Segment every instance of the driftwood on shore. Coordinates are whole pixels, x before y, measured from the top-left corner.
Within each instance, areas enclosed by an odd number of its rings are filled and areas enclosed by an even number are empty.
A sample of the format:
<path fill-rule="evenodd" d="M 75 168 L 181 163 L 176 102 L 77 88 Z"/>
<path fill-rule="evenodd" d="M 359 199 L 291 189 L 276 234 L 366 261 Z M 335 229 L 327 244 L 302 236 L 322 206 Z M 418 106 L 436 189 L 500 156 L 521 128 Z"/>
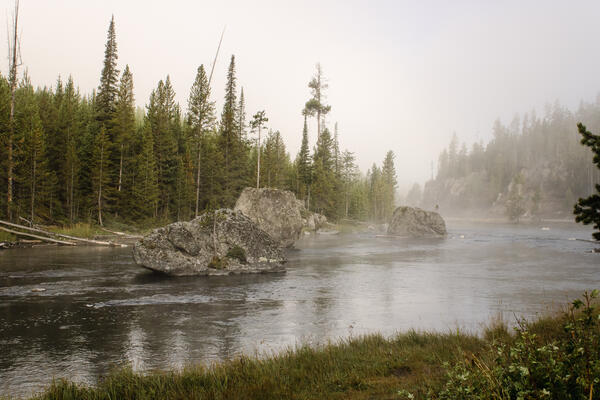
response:
<path fill-rule="evenodd" d="M 113 231 L 105 228 L 104 227 L 100 227 L 100 229 L 109 233 L 111 233 L 115 235 L 120 236 L 127 238 L 136 239 L 140 239 L 144 237 L 140 235 L 134 235 L 122 232 L 117 231 Z"/>
<path fill-rule="evenodd" d="M 48 242 L 64 245 L 77 245 L 73 241 L 103 246 L 124 246 L 124 245 L 115 243 L 108 241 L 101 241 L 77 237 L 43 230 L 12 223 L 7 221 L 0 220 L 0 224 L 27 231 L 42 234 L 46 236 L 41 236 L 34 234 L 17 231 L 3 227 L 0 228 L 5 231 L 20 236 L 31 237 Z M 52 236 L 67 239 L 70 241 L 55 239 L 47 236 Z"/>
<path fill-rule="evenodd" d="M 19 236 L 22 236 L 29 237 L 48 242 L 53 243 L 64 245 L 68 245 L 72 246 L 77 245 L 73 242 L 64 241 L 46 237 L 36 235 L 28 233 L 21 232 L 13 230 L 0 226 L 0 230 Z"/>

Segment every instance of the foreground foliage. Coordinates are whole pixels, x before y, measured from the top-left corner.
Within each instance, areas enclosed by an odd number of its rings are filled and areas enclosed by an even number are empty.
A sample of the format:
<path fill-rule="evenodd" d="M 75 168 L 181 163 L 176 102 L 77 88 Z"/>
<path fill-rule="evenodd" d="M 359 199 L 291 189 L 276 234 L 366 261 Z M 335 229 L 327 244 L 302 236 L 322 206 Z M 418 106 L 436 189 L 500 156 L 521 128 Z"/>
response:
<path fill-rule="evenodd" d="M 200 366 L 188 368 L 178 372 L 156 372 L 146 375 L 137 374 L 128 368 L 116 371 L 103 379 L 94 387 L 81 386 L 67 381 L 56 381 L 36 399 L 328 399 L 600 399 L 599 383 L 600 371 L 600 325 L 593 301 L 599 294 L 595 291 L 574 302 L 566 313 L 529 323 L 520 320 L 513 335 L 502 321 L 487 329 L 483 338 L 457 332 L 442 334 L 410 332 L 387 338 L 377 335 L 368 335 L 318 347 L 304 346 L 267 358 L 244 357 L 207 367 Z"/>
<path fill-rule="evenodd" d="M 538 332 L 525 322 L 520 323 L 516 330 L 516 338 L 507 342 L 494 340 L 484 357 L 470 356 L 466 362 L 456 364 L 448 372 L 448 383 L 439 398 L 448 399 L 600 399 L 600 329 L 599 316 L 591 301 L 598 297 L 598 291 L 584 294 L 583 300 L 575 300 L 568 311 L 560 320 L 563 330 L 560 334 L 548 335 L 545 331 Z M 493 355 L 493 360 L 486 359 Z"/>

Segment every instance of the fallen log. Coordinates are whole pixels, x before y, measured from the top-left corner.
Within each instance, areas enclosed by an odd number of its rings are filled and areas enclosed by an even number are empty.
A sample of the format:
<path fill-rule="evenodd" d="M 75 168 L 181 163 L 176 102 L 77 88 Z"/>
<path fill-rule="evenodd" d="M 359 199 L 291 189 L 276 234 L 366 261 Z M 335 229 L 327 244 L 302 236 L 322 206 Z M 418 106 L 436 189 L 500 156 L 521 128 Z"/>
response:
<path fill-rule="evenodd" d="M 578 238 L 574 240 L 580 241 L 596 244 L 600 244 L 600 241 L 595 240 L 581 239 Z"/>
<path fill-rule="evenodd" d="M 0 226 L 0 230 L 19 236 L 31 237 L 40 240 L 48 242 L 53 243 L 64 245 L 68 245 L 72 246 L 76 245 L 76 244 L 72 242 L 59 240 L 40 236 L 28 233 L 21 232 L 13 230 L 3 227 Z"/>
<path fill-rule="evenodd" d="M 101 230 L 120 236 L 127 237 L 125 238 L 140 239 L 144 237 L 140 235 L 134 235 L 122 232 L 117 231 L 113 231 L 105 228 L 104 227 L 100 227 Z"/>
<path fill-rule="evenodd" d="M 12 223 L 6 221 L 0 220 L 0 224 L 1 224 L 25 230 L 32 232 L 40 233 L 51 236 L 54 236 L 71 240 L 98 245 L 107 246 L 119 246 L 123 247 L 123 245 L 112 243 L 114 242 L 108 242 L 82 238 L 77 237 L 43 230 L 29 227 Z M 40 238 L 42 237 L 34 235 L 29 235 L 33 237 Z"/>

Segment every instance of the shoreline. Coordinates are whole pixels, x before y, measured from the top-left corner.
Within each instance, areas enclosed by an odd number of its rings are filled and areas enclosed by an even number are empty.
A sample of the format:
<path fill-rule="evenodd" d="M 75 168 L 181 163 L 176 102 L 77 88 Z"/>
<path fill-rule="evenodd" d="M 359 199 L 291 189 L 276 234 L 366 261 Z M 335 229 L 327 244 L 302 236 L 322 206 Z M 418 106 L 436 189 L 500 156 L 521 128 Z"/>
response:
<path fill-rule="evenodd" d="M 572 312 L 554 313 L 540 317 L 530 322 L 517 321 L 517 328 L 513 330 L 501 319 L 490 320 L 481 335 L 457 331 L 438 332 L 409 330 L 386 337 L 378 333 L 354 337 L 350 336 L 333 342 L 314 345 L 303 344 L 272 354 L 245 355 L 208 365 L 189 365 L 181 369 L 144 372 L 134 372 L 130 366 L 116 369 L 93 385 L 85 385 L 66 380 L 56 380 L 42 391 L 27 398 L 40 400 L 53 399 L 112 399 L 153 398 L 170 399 L 191 398 L 298 399 L 303 398 L 346 399 L 408 399 L 493 398 L 493 385 L 486 381 L 488 373 L 510 376 L 509 366 L 516 362 L 515 357 L 519 350 L 522 364 L 533 358 L 533 364 L 522 366 L 532 370 L 533 387 L 549 377 L 533 376 L 533 366 L 548 362 L 532 351 L 540 346 L 553 345 L 558 355 L 565 353 L 573 338 L 581 334 L 580 330 L 569 331 L 569 324 L 580 324 L 587 338 L 597 344 L 600 336 L 597 303 L 587 303 L 584 296 L 581 308 L 570 307 Z M 586 326 L 582 318 L 590 310 L 593 319 L 592 325 Z M 578 368 L 572 369 L 567 372 L 577 376 Z M 599 356 L 592 351 L 592 362 Z M 502 383 L 508 388 L 511 384 L 510 380 Z M 468 387 L 472 392 L 460 392 Z M 552 363 L 562 362 L 558 357 Z"/>

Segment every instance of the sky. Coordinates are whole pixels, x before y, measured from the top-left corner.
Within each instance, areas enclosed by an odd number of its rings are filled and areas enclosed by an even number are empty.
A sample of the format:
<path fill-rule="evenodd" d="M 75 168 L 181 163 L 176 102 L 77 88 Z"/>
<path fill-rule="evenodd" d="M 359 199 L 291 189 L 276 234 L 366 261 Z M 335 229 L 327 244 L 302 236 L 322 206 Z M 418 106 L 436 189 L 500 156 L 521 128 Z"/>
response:
<path fill-rule="evenodd" d="M 495 119 L 509 123 L 516 114 L 535 110 L 543 116 L 545 105 L 558 101 L 574 111 L 582 101 L 593 102 L 600 91 L 600 1 L 483 1 L 343 1 L 311 0 L 296 2 L 269 0 L 238 1 L 78 0 L 21 0 L 20 22 L 22 63 L 36 86 L 53 86 L 59 75 L 66 79 L 70 74 L 84 95 L 98 86 L 110 16 L 115 15 L 120 70 L 128 63 L 133 73 L 137 105 L 143 107 L 159 81 L 169 74 L 183 112 L 187 107 L 187 98 L 199 64 L 211 67 L 222 29 L 225 33 L 212 84 L 212 97 L 220 111 L 223 101 L 227 67 L 232 53 L 236 56 L 238 85 L 244 89 L 249 117 L 259 110 L 266 110 L 270 128 L 280 131 L 293 159 L 300 146 L 303 119 L 301 111 L 310 94 L 307 84 L 319 62 L 328 81 L 327 101 L 333 108 L 326 121 L 330 128 L 338 122 L 341 147 L 354 152 L 363 173 L 374 163 L 380 164 L 388 150 L 394 151 L 400 191 L 405 191 L 413 183 L 427 180 L 441 150 L 449 143 L 453 131 L 469 145 L 475 141 L 488 142 Z M 7 25 L 14 1 L 2 0 Z M 316 123 L 309 125 L 311 146 L 316 142 Z M 5 75 L 9 64 L 6 58 L 0 69 Z M 7 54 L 5 39 L 0 50 Z"/>

